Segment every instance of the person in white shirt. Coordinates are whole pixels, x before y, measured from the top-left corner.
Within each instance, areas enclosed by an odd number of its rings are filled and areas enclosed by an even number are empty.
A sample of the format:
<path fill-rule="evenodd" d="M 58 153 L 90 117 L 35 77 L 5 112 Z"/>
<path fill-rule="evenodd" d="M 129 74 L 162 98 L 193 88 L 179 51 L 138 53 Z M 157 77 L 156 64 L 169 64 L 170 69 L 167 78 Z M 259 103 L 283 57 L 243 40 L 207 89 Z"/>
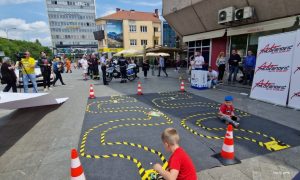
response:
<path fill-rule="evenodd" d="M 159 58 L 159 67 L 158 78 L 160 75 L 161 69 L 165 74 L 167 78 L 168 76 L 168 75 L 166 71 L 165 59 L 160 55 Z"/>
<path fill-rule="evenodd" d="M 100 59 L 101 67 L 102 74 L 103 78 L 103 83 L 104 85 L 108 85 L 108 83 L 106 79 L 106 75 L 107 63 L 107 59 L 105 54 L 103 54 Z"/>
<path fill-rule="evenodd" d="M 222 83 L 225 70 L 226 66 L 225 68 L 226 64 L 225 53 L 222 51 L 221 51 L 218 56 L 217 60 L 216 61 L 216 65 L 218 68 L 219 75 L 218 76 L 218 82 L 221 83 Z"/>
<path fill-rule="evenodd" d="M 84 80 L 87 80 L 88 66 L 88 62 L 85 55 L 83 55 L 82 59 L 80 61 L 81 65 L 83 69 L 83 72 Z"/>
<path fill-rule="evenodd" d="M 195 70 L 202 70 L 203 67 L 201 67 L 205 64 L 204 57 L 203 57 L 201 52 L 196 52 L 196 57 L 195 55 L 194 62 Z"/>
<path fill-rule="evenodd" d="M 218 72 L 214 70 L 213 70 L 211 66 L 209 66 L 208 69 L 208 75 L 207 73 L 208 79 L 208 88 L 215 88 L 217 84 L 218 74 Z"/>

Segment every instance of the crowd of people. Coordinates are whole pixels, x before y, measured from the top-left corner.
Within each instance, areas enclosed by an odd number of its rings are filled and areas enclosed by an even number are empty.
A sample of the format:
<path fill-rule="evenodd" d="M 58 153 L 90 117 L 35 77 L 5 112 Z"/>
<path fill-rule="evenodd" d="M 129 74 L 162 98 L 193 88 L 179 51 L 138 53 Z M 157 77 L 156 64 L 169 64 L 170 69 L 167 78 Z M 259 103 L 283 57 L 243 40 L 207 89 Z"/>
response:
<path fill-rule="evenodd" d="M 226 59 L 224 51 L 220 52 L 216 60 L 217 71 L 213 70 L 211 66 L 208 67 L 208 87 L 210 87 L 215 88 L 217 84 L 222 84 L 224 80 L 224 75 L 226 71 L 227 68 L 228 70 L 228 83 L 234 82 L 232 83 L 238 82 L 242 83 L 245 85 L 252 85 L 252 84 L 256 62 L 256 58 L 252 51 L 250 49 L 247 54 L 248 55 L 244 58 L 243 62 L 241 56 L 238 54 L 236 50 L 232 50 L 231 54 L 230 55 L 228 59 L 227 57 Z M 203 66 L 205 65 L 205 62 L 201 52 L 196 52 L 194 56 L 190 57 L 190 72 L 193 70 L 204 70 Z M 240 80 L 236 79 L 239 71 L 241 71 L 242 75 Z"/>
<path fill-rule="evenodd" d="M 61 73 L 72 73 L 72 61 L 64 55 L 51 58 L 48 57 L 45 52 L 41 52 L 39 60 L 36 60 L 30 56 L 30 52 L 26 51 L 21 59 L 14 64 L 10 60 L 7 56 L 2 59 L 1 74 L 2 74 L 1 83 L 6 85 L 3 91 L 6 92 L 10 91 L 17 92 L 17 76 L 15 73 L 15 69 L 19 69 L 23 84 L 24 92 L 28 93 L 29 81 L 32 85 L 32 92 L 37 93 L 38 91 L 35 70 L 37 64 L 39 66 L 43 79 L 44 92 L 51 90 L 51 85 L 55 87 L 58 80 L 60 81 L 62 85 L 65 85 Z M 239 82 L 245 85 L 252 85 L 256 61 L 256 57 L 251 50 L 248 51 L 247 56 L 242 59 L 236 50 L 232 50 L 230 56 L 226 58 L 224 52 L 220 52 L 216 60 L 216 64 L 217 70 L 213 70 L 211 66 L 207 67 L 201 52 L 196 52 L 194 56 L 190 57 L 190 65 L 189 70 L 208 70 L 207 76 L 209 88 L 215 88 L 217 84 L 223 83 L 226 70 L 228 70 L 228 83 L 234 82 Z M 134 73 L 137 78 L 141 66 L 145 78 L 147 78 L 149 69 L 152 69 L 152 75 L 155 75 L 154 72 L 156 68 L 158 72 L 157 76 L 160 77 L 162 71 L 168 78 L 168 74 L 166 70 L 166 62 L 164 57 L 160 56 L 150 63 L 147 58 L 140 63 L 135 59 L 131 58 L 127 58 L 122 55 L 118 58 L 108 58 L 106 54 L 103 54 L 99 59 L 96 54 L 85 54 L 77 63 L 73 63 L 75 69 L 82 69 L 83 73 L 83 79 L 86 80 L 91 79 L 96 80 L 100 80 L 100 72 L 102 72 L 103 85 L 108 85 L 107 76 L 107 68 L 111 67 L 115 64 L 120 66 L 120 75 L 121 83 L 127 83 L 127 69 L 129 65 L 134 65 Z M 238 72 L 242 71 L 242 76 L 238 80 Z M 51 79 L 54 77 L 52 84 Z"/>
<path fill-rule="evenodd" d="M 40 52 L 40 58 L 37 60 L 30 56 L 30 52 L 26 51 L 20 59 L 15 63 L 12 62 L 9 57 L 5 57 L 2 59 L 1 72 L 1 83 L 6 85 L 2 92 L 9 92 L 11 88 L 13 92 L 17 92 L 17 81 L 19 76 L 19 82 L 23 83 L 24 93 L 29 93 L 29 82 L 32 86 L 32 93 L 38 93 L 38 88 L 36 72 L 36 67 L 40 67 L 41 74 L 43 77 L 43 82 L 44 92 L 51 90 L 51 74 L 55 73 L 55 78 L 52 84 L 55 87 L 56 80 L 60 80 L 62 85 L 67 85 L 63 81 L 61 74 L 64 70 L 64 67 L 66 66 L 68 72 L 72 73 L 70 66 L 70 60 L 64 56 L 60 57 L 56 56 L 52 59 L 47 56 L 45 52 Z M 16 69 L 21 73 L 16 74 Z M 64 60 L 66 63 L 64 66 Z"/>
<path fill-rule="evenodd" d="M 107 77 L 107 68 L 117 65 L 119 66 L 121 75 L 121 79 L 120 83 L 127 83 L 127 69 L 130 65 L 134 65 L 134 72 L 136 77 L 138 77 L 138 74 L 140 70 L 140 65 L 141 67 L 144 75 L 144 79 L 148 77 L 148 72 L 150 69 L 150 64 L 148 59 L 143 60 L 140 64 L 137 60 L 137 59 L 129 57 L 126 58 L 122 53 L 121 56 L 117 58 L 116 57 L 112 58 L 108 58 L 106 54 L 102 54 L 102 55 L 99 60 L 95 55 L 83 55 L 81 59 L 78 61 L 78 65 L 77 65 L 79 69 L 82 68 L 83 72 L 83 79 L 87 81 L 89 76 L 90 78 L 91 79 L 98 80 L 100 79 L 99 72 L 99 65 L 101 66 L 102 76 L 104 85 L 108 85 L 108 83 L 106 79 Z M 165 61 L 164 57 L 160 56 L 157 60 L 158 78 L 160 75 L 162 70 L 165 74 L 167 78 L 168 76 L 166 69 Z"/>

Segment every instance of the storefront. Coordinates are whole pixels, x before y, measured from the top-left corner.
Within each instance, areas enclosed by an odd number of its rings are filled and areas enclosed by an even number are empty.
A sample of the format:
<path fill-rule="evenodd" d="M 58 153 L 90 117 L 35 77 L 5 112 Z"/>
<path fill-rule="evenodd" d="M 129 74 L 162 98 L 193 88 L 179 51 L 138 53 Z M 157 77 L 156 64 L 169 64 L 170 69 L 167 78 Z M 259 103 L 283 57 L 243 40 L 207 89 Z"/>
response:
<path fill-rule="evenodd" d="M 196 51 L 201 51 L 204 58 L 207 64 L 211 65 L 216 70 L 216 61 L 218 56 L 221 51 L 225 52 L 226 56 L 229 56 L 232 49 L 236 49 L 238 53 L 242 58 L 246 56 L 248 50 L 252 50 L 255 55 L 257 53 L 258 41 L 259 37 L 264 36 L 286 32 L 296 30 L 292 27 L 295 23 L 296 15 L 291 17 L 284 18 L 263 22 L 230 28 L 192 35 L 186 36 L 183 37 L 183 40 L 186 44 L 188 48 L 186 52 L 188 60 Z"/>

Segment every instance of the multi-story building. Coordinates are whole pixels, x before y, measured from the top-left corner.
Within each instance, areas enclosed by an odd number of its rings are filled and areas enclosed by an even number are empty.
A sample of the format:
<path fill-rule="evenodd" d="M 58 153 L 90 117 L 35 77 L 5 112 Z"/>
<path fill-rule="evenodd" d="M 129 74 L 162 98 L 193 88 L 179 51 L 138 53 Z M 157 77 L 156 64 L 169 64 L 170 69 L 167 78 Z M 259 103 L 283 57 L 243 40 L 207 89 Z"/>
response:
<path fill-rule="evenodd" d="M 96 28 L 95 19 L 96 14 L 95 5 L 95 0 L 46 0 L 49 22 L 52 40 L 52 45 L 57 53 L 62 53 L 79 52 L 84 53 L 89 52 L 93 52 L 97 51 L 97 41 L 94 39 L 93 32 L 97 30 Z"/>
<path fill-rule="evenodd" d="M 168 23 L 169 22 L 164 21 L 163 24 L 163 32 L 162 36 L 163 42 L 163 46 L 168 47 L 176 47 L 176 34 L 175 32 Z"/>
<path fill-rule="evenodd" d="M 150 12 L 140 12 L 133 10 L 128 11 L 117 8 L 115 13 L 107 16 L 96 19 L 96 25 L 100 27 L 103 31 L 104 35 L 102 39 L 98 41 L 100 50 L 100 52 L 109 52 L 113 53 L 118 52 L 124 49 L 130 49 L 143 50 L 144 48 L 153 47 L 157 45 L 161 45 L 161 22 L 158 14 L 158 10 L 152 13 Z"/>
<path fill-rule="evenodd" d="M 259 37 L 279 33 L 295 30 L 299 27 L 300 9 L 300 0 L 290 0 L 286 1 L 278 0 L 269 1 L 255 0 L 237 0 L 219 1 L 215 4 L 215 0 L 195 0 L 191 1 L 173 0 L 163 0 L 163 16 L 180 37 L 181 37 L 187 48 L 186 53 L 188 57 L 194 55 L 195 51 L 201 51 L 204 57 L 206 62 L 216 68 L 216 60 L 220 52 L 224 51 L 228 56 L 233 48 L 238 51 L 242 57 L 246 55 L 247 51 L 251 50 L 255 53 L 257 50 Z"/>

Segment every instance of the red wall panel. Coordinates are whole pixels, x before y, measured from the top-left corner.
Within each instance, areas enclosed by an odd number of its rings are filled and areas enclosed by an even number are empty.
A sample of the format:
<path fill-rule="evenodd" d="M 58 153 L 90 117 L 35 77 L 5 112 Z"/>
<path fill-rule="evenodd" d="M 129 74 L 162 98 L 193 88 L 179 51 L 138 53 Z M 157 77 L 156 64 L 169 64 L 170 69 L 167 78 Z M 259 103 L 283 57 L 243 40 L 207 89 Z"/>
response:
<path fill-rule="evenodd" d="M 216 61 L 216 60 L 218 56 L 221 51 L 224 51 L 226 57 L 226 50 L 227 38 L 226 36 L 224 37 L 212 39 L 212 48 L 211 61 L 211 65 L 213 68 L 213 69 L 217 70 Z"/>

